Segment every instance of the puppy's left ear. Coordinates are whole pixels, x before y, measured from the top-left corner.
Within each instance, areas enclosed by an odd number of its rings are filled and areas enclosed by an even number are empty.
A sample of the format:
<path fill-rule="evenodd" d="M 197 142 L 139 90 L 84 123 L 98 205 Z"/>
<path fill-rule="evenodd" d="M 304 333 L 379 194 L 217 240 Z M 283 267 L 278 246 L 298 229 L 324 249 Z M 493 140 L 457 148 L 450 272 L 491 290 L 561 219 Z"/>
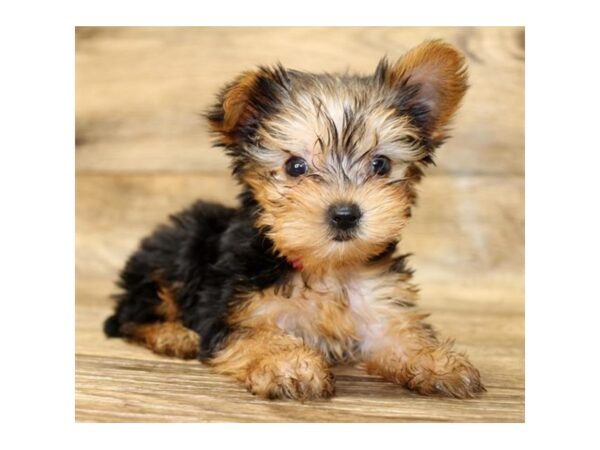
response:
<path fill-rule="evenodd" d="M 424 43 L 414 48 L 407 53 L 391 67 L 383 60 L 379 65 L 376 72 L 376 77 L 382 82 L 393 88 L 396 93 L 395 104 L 401 113 L 409 115 L 413 121 L 433 144 L 442 142 L 446 135 L 446 127 L 459 106 L 467 88 L 467 74 L 464 57 L 457 49 L 441 41 L 437 40 Z"/>
<path fill-rule="evenodd" d="M 272 68 L 268 67 L 260 67 L 256 70 L 244 72 L 224 87 L 218 96 L 217 102 L 206 114 L 210 128 L 216 138 L 217 145 L 232 148 L 251 140 L 258 125 L 264 118 L 276 112 L 278 105 L 287 94 L 289 87 L 289 80 L 287 72 L 280 64 Z M 235 156 L 235 151 L 230 152 Z"/>

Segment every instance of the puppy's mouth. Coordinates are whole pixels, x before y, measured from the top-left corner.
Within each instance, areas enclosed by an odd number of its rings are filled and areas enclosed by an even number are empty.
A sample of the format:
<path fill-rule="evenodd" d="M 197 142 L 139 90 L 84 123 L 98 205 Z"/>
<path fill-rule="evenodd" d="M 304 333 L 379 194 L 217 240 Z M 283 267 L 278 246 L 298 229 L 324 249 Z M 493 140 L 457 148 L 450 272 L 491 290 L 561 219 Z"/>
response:
<path fill-rule="evenodd" d="M 352 240 L 356 237 L 356 233 L 352 230 L 337 230 L 333 235 L 332 240 L 336 242 L 344 242 Z"/>

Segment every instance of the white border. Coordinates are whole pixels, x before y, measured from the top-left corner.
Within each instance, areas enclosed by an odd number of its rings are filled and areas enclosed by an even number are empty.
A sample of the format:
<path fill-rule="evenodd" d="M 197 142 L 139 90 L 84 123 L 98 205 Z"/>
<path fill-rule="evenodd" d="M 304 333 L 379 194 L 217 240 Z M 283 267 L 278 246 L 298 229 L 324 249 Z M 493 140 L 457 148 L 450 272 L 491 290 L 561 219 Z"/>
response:
<path fill-rule="evenodd" d="M 254 1 L 242 4 L 230 1 L 218 8 L 199 2 L 111 2 L 17 2 L 2 12 L 2 207 L 3 341 L 3 438 L 21 446 L 54 445 L 99 448 L 171 448 L 195 446 L 305 448 L 309 445 L 347 447 L 484 448 L 588 447 L 593 441 L 598 397 L 596 383 L 598 290 L 596 286 L 598 263 L 598 142 L 596 135 L 599 75 L 593 43 L 598 41 L 594 13 L 583 2 L 555 3 L 430 1 L 426 2 L 271 2 L 270 6 Z M 75 25 L 162 25 L 526 25 L 527 66 L 526 189 L 526 352 L 527 356 L 526 425 L 504 425 L 169 425 L 111 426 L 73 424 L 74 261 L 73 56 Z"/>

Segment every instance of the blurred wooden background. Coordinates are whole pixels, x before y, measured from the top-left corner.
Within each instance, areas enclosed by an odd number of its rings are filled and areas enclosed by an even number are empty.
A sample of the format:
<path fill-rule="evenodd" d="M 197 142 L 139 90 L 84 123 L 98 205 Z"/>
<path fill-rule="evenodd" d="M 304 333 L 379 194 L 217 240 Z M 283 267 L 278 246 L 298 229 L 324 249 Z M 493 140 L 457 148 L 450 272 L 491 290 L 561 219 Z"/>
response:
<path fill-rule="evenodd" d="M 524 421 L 524 28 L 77 28 L 76 34 L 76 420 L 86 421 Z M 467 351 L 481 372 L 489 392 L 478 399 L 469 401 L 421 397 L 352 368 L 337 368 L 337 398 L 304 404 L 264 401 L 247 394 L 244 388 L 196 363 L 156 356 L 144 349 L 102 336 L 101 323 L 110 312 L 114 278 L 140 239 L 167 216 L 200 197 L 234 204 L 237 188 L 229 176 L 225 156 L 212 147 L 200 114 L 213 100 L 218 89 L 242 70 L 279 61 L 286 66 L 309 71 L 373 71 L 381 56 L 395 58 L 424 39 L 444 38 L 464 51 L 468 58 L 471 88 L 456 119 L 453 137 L 438 153 L 437 164 L 422 182 L 420 201 L 403 241 L 403 250 L 414 252 L 411 262 L 422 292 L 421 307 L 432 313 L 431 322 L 447 336 L 456 337 L 457 347 Z"/>

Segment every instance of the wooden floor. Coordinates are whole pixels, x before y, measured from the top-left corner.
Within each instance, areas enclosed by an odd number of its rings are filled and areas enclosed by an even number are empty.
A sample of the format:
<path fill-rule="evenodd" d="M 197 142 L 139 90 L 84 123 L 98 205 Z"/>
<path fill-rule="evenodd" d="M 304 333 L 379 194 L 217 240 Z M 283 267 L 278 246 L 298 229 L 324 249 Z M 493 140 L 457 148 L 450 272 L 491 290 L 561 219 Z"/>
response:
<path fill-rule="evenodd" d="M 79 28 L 76 34 L 76 420 L 100 422 L 279 421 L 366 422 L 408 421 L 519 422 L 524 420 L 524 29 L 517 28 Z M 471 88 L 457 118 L 452 140 L 438 153 L 437 164 L 421 184 L 419 205 L 403 239 L 403 249 L 414 253 L 411 262 L 422 290 L 421 307 L 431 313 L 431 322 L 446 335 L 456 338 L 457 347 L 466 351 L 480 370 L 488 392 L 474 401 L 422 397 L 350 367 L 337 367 L 337 396 L 331 400 L 303 403 L 260 400 L 250 395 L 241 386 L 193 361 L 187 362 L 154 355 L 147 350 L 102 336 L 101 323 L 111 310 L 114 278 L 139 239 L 167 216 L 199 197 L 233 204 L 237 188 L 228 175 L 227 162 L 217 149 L 210 149 L 207 131 L 198 114 L 211 103 L 218 88 L 241 70 L 278 61 L 289 67 L 318 71 L 355 70 L 365 73 L 372 71 L 383 54 L 393 58 L 427 38 L 443 38 L 460 47 L 469 59 Z"/>

